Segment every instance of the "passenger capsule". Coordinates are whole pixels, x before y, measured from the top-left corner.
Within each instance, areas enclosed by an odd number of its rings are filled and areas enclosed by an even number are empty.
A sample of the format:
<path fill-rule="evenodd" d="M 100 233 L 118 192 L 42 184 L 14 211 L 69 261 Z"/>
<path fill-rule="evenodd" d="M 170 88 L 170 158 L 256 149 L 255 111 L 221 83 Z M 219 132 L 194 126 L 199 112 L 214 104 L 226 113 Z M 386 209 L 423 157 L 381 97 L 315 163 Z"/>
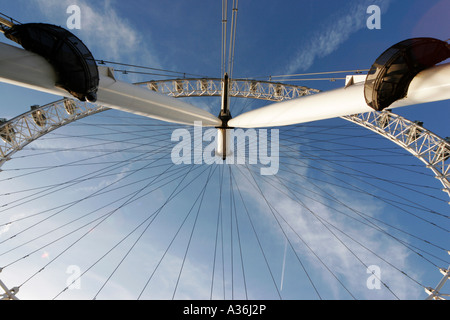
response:
<path fill-rule="evenodd" d="M 47 118 L 45 114 L 45 111 L 41 110 L 40 110 L 38 105 L 33 105 L 35 106 L 31 106 L 32 114 L 33 121 L 40 127 L 44 127 L 47 123 Z"/>

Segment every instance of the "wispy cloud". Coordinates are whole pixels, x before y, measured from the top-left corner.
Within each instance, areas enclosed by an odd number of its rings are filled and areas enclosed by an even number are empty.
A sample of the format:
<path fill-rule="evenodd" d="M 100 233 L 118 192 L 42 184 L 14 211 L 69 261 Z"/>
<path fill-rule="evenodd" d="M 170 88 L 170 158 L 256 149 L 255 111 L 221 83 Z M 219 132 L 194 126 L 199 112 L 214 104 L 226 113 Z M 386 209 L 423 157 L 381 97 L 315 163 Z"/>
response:
<path fill-rule="evenodd" d="M 353 194 L 347 194 L 335 186 L 326 186 L 326 190 L 317 190 L 313 200 L 307 193 L 312 186 L 297 178 L 280 174 L 283 184 L 273 180 L 271 184 L 261 183 L 260 187 L 266 196 L 262 197 L 253 184 L 242 177 L 239 184 L 246 196 L 257 204 L 258 212 L 265 215 L 264 221 L 273 221 L 272 232 L 277 233 L 282 244 L 286 235 L 304 263 L 315 284 L 322 284 L 318 290 L 328 298 L 336 299 L 351 298 L 343 290 L 342 285 L 335 279 L 335 275 L 357 299 L 418 299 L 422 292 L 412 284 L 410 280 L 391 266 L 403 270 L 410 269 L 408 263 L 412 254 L 405 246 L 364 223 L 357 222 L 356 220 L 365 221 L 354 212 L 364 213 L 365 217 L 380 218 L 384 210 L 375 199 L 357 197 Z M 366 268 L 371 265 L 377 265 L 381 270 L 381 290 L 370 290 L 367 286 L 368 273 Z M 337 198 L 353 211 L 347 210 L 330 201 L 325 192 Z M 285 188 L 293 183 L 305 186 L 305 190 L 291 192 Z M 284 228 L 284 235 L 275 221 L 275 215 Z M 414 269 L 407 272 L 414 277 L 419 277 Z M 269 210 L 267 202 L 274 208 Z M 333 273 L 326 269 L 325 265 L 329 267 Z M 329 205 L 337 208 L 332 210 Z M 384 282 L 389 288 L 383 286 Z M 289 251 L 292 257 L 293 252 Z M 305 169 L 305 174 L 309 171 Z"/>
<path fill-rule="evenodd" d="M 159 65 L 149 42 L 133 24 L 118 13 L 110 1 L 95 2 L 95 5 L 91 2 L 83 0 L 39 0 L 37 3 L 38 9 L 53 23 L 66 27 L 66 22 L 70 15 L 65 12 L 70 5 L 76 5 L 80 7 L 81 13 L 81 29 L 74 29 L 73 32 L 82 39 L 94 54 L 97 59 L 111 60 L 130 63 L 146 63 L 146 65 L 157 66 Z"/>
<path fill-rule="evenodd" d="M 287 74 L 291 74 L 297 72 L 306 70 L 312 66 L 316 59 L 325 57 L 337 50 L 343 44 L 349 39 L 351 35 L 366 27 L 366 21 L 368 17 L 367 12 L 368 5 L 378 5 L 383 13 L 388 9 L 391 0 L 367 0 L 365 1 L 353 1 L 350 7 L 342 9 L 342 13 L 335 19 L 330 19 L 324 27 L 312 33 L 307 43 L 300 48 L 285 68 Z"/>

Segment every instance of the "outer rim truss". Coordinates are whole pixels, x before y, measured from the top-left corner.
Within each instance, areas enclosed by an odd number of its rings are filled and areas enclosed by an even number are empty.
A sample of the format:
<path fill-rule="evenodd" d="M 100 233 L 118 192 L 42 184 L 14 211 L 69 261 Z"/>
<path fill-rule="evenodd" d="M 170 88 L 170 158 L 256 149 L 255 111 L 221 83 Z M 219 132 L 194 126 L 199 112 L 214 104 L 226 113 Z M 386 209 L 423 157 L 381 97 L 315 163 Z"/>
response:
<path fill-rule="evenodd" d="M 0 118 L 0 168 L 6 161 L 10 160 L 12 155 L 16 152 L 22 149 L 31 142 L 52 131 L 62 126 L 87 116 L 107 110 L 108 108 L 88 103 L 65 98 L 43 106 L 32 106 L 31 110 L 16 117 L 8 121 Z"/>
<path fill-rule="evenodd" d="M 424 129 L 421 122 L 413 122 L 387 110 L 381 112 L 377 111 L 341 117 L 344 119 L 353 122 L 385 137 L 403 148 L 409 152 L 424 163 L 426 167 L 432 170 L 435 176 L 443 185 L 443 191 L 447 193 L 450 198 L 450 160 L 450 138 L 443 139 L 425 128 Z"/>
<path fill-rule="evenodd" d="M 281 101 L 295 98 L 320 92 L 320 90 L 310 88 L 303 86 L 291 85 L 277 82 L 250 80 L 243 79 L 229 79 L 229 97 L 251 98 L 272 101 Z M 138 85 L 145 86 L 150 90 L 171 96 L 176 97 L 222 96 L 223 88 L 223 79 L 219 78 L 204 78 L 196 79 L 192 78 L 190 79 L 177 79 L 161 80 L 135 83 Z"/>

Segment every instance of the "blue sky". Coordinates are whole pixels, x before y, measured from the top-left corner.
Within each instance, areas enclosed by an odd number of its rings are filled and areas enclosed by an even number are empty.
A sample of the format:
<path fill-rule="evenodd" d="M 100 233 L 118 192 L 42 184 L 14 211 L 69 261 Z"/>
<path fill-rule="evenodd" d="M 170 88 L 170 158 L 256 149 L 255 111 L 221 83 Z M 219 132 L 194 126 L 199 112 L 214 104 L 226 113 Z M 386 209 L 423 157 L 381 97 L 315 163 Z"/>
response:
<path fill-rule="evenodd" d="M 354 1 L 257 1 L 241 0 L 239 4 L 235 58 L 233 77 L 267 80 L 277 75 L 363 69 L 368 69 L 377 57 L 391 45 L 411 37 L 427 36 L 448 40 L 450 2 L 445 0 L 424 1 L 380 0 Z M 402 298 L 410 299 L 423 298 L 423 289 L 404 279 L 359 247 L 350 252 L 338 244 L 330 245 L 335 234 L 324 230 L 319 220 L 306 212 L 313 208 L 345 233 L 365 233 L 367 246 L 383 253 L 397 266 L 415 279 L 434 285 L 441 275 L 428 265 L 387 237 L 380 240 L 374 231 L 334 216 L 322 202 L 306 200 L 315 193 L 306 187 L 302 190 L 302 179 L 287 172 L 286 184 L 303 192 L 305 207 L 299 209 L 298 203 L 276 191 L 269 182 L 260 186 L 268 193 L 265 199 L 259 196 L 248 174 L 236 168 L 234 172 L 245 196 L 250 199 L 248 211 L 261 214 L 257 227 L 265 234 L 266 257 L 258 253 L 258 239 L 252 237 L 251 226 L 242 221 L 249 264 L 246 275 L 250 298 L 278 298 L 272 282 L 279 284 L 282 273 L 285 280 L 282 296 L 288 299 L 318 299 L 306 274 L 312 277 L 322 297 L 328 299 L 350 299 L 347 289 L 362 299 L 395 299 L 388 290 L 368 290 L 364 282 L 368 276 L 365 269 L 357 267 L 353 254 L 367 259 L 365 263 L 381 265 L 382 278 Z M 221 17 L 221 1 L 136 1 L 17 0 L 2 4 L 0 11 L 22 22 L 44 22 L 64 26 L 68 17 L 66 10 L 69 5 L 76 4 L 81 8 L 81 30 L 73 30 L 92 51 L 95 58 L 211 77 L 220 77 Z M 117 241 L 168 198 L 173 185 L 159 187 L 147 197 L 121 209 L 119 213 L 102 225 L 102 232 L 90 242 L 84 239 L 73 255 L 56 260 L 51 265 L 54 276 L 33 277 L 33 285 L 21 287 L 24 298 L 37 298 L 40 294 L 51 299 L 65 284 L 67 265 L 77 265 L 83 272 Z M 182 198 L 170 204 L 168 217 L 150 232 L 146 232 L 129 259 L 125 260 L 99 298 L 116 298 L 135 299 L 171 238 L 182 218 L 174 213 L 187 211 L 204 184 L 194 182 Z M 176 298 L 209 298 L 212 269 L 219 279 L 222 274 L 220 268 L 211 266 L 212 245 L 204 248 L 201 244 L 214 242 L 216 236 L 231 237 L 228 233 L 216 232 L 216 226 L 217 212 L 217 200 L 204 201 L 202 212 L 205 219 L 199 219 L 198 230 L 193 240 L 197 245 L 190 250 Z M 71 189 L 71 194 L 63 193 L 7 213 L 6 220 L 14 216 L 28 214 L 79 198 L 125 176 L 128 170 L 135 169 L 144 162 L 125 162 L 134 154 L 117 154 L 108 160 L 127 163 L 125 167 L 115 169 L 112 176 Z M 172 246 L 143 298 L 171 298 L 174 284 L 189 236 L 189 229 Z M 426 227 L 414 224 L 414 219 L 405 221 L 392 213 L 396 210 L 365 195 L 355 198 L 342 187 L 336 188 L 330 183 L 320 190 L 320 199 L 327 199 L 325 192 L 337 197 L 357 210 L 366 210 L 371 217 L 386 217 L 394 225 L 408 225 L 410 233 Z M 0 117 L 11 118 L 28 110 L 29 106 L 56 101 L 57 97 L 7 85 L 0 84 Z M 443 137 L 450 136 L 446 119 L 450 116 L 448 101 L 399 109 L 395 111 L 411 120 L 422 120 L 427 128 Z M 71 136 L 94 134 L 98 137 L 112 138 L 111 128 L 119 121 L 147 125 L 147 120 L 113 111 L 108 116 L 83 120 L 80 124 L 66 128 L 60 133 Z M 68 291 L 61 298 L 91 298 L 129 247 L 124 245 L 123 251 L 110 255 L 82 278 L 81 289 Z M 24 280 L 17 273 L 30 274 L 64 250 L 64 243 L 38 251 L 36 257 L 18 264 L 16 271 L 6 268 L 0 276 L 13 285 Z M 271 218 L 274 208 L 286 212 L 285 218 L 310 246 L 302 246 L 298 237 L 294 242 L 298 256 L 288 249 L 284 259 L 284 236 Z M 230 257 L 234 258 L 235 269 L 236 297 L 245 299 L 237 253 L 227 256 L 232 247 L 237 252 L 237 242 L 222 242 L 228 265 L 224 264 L 224 290 L 226 298 L 231 298 Z M 357 168 L 386 178 L 439 187 L 434 179 L 381 166 L 373 169 L 362 164 Z M 297 133 L 315 131 L 319 140 L 333 139 L 332 133 L 362 135 L 363 131 L 339 131 L 342 122 L 332 120 L 323 122 L 336 130 L 321 132 L 321 123 L 294 129 Z M 370 30 L 366 27 L 367 7 L 374 4 L 381 8 L 381 30 Z M 343 85 L 343 80 L 332 81 L 303 81 L 295 83 L 326 91 Z M 313 158 L 307 158 L 303 166 L 296 164 L 300 173 L 322 180 L 329 177 L 317 174 L 307 166 L 314 166 Z M 66 140 L 56 135 L 35 143 L 36 149 L 63 145 Z M 40 184 L 48 177 L 44 174 L 28 180 L 15 180 L 14 190 Z M 72 160 L 71 154 L 62 154 L 38 159 L 48 165 Z M 76 178 L 80 171 L 52 170 L 52 180 Z M 82 203 L 74 212 L 88 212 L 100 204 L 96 198 Z M 201 106 L 218 113 L 219 100 L 194 100 Z M 432 241 L 448 248 L 448 233 L 436 231 Z M 423 205 L 448 214 L 448 204 L 430 202 L 427 197 Z M 149 76 L 117 74 L 122 80 L 133 82 L 153 79 Z M 334 268 L 345 281 L 345 289 L 325 270 L 324 265 Z M 30 166 L 25 157 L 16 160 L 5 174 L 15 174 L 11 169 Z M 232 232 L 236 241 L 237 230 L 231 216 L 220 226 Z M 391 144 L 372 138 L 357 143 L 373 142 L 373 148 L 391 148 Z M 206 190 L 219 190 L 220 166 Z M 313 156 L 318 150 L 299 146 L 291 152 Z M 120 198 L 121 193 L 115 192 L 101 197 L 105 202 Z M 214 298 L 223 298 L 219 280 L 215 281 Z M 230 212 L 231 195 L 226 193 L 223 212 Z M 308 273 L 298 272 L 298 257 L 302 257 Z M 81 146 L 91 143 L 85 136 L 70 143 Z M 67 217 L 49 222 L 48 229 L 68 221 Z M 273 275 L 263 268 L 265 257 L 270 259 Z M 325 264 L 320 264 L 310 252 L 319 252 Z M 138 148 L 154 148 L 165 145 L 165 141 Z M 117 140 L 111 147 L 124 148 L 126 144 Z M 175 127 L 161 129 L 161 135 L 168 135 Z M 417 233 L 418 237 L 434 233 L 432 229 Z M 123 242 L 130 246 L 137 233 Z M 448 256 L 437 250 L 440 258 L 448 262 Z M 134 133 L 127 132 L 120 139 L 132 138 Z M 265 103 L 255 102 L 248 107 L 255 108 Z M 14 234 L 12 227 L 0 235 Z M 204 173 L 198 180 L 206 181 L 208 176 Z M 275 204 L 273 208 L 267 208 L 267 200 Z M 282 229 L 292 237 L 293 229 Z M 445 194 L 438 190 L 435 195 L 444 198 Z M 322 141 L 324 149 L 333 146 Z M 344 178 L 346 168 L 337 178 Z M 24 154 L 33 154 L 31 150 L 23 150 Z M 91 165 L 88 170 L 103 167 Z M 150 138 L 151 133 L 138 133 Z M 189 216 L 188 222 L 194 223 L 193 216 Z M 239 102 L 231 102 L 238 110 Z M 286 268 L 280 268 L 285 258 Z M 353 182 L 360 186 L 355 175 Z M 392 161 L 403 161 L 404 156 Z M 134 190 L 124 185 L 123 190 Z M 222 260 L 217 255 L 217 266 Z M 240 203 L 240 212 L 246 209 Z M 288 157 L 287 164 L 295 161 Z M 144 187 L 145 181 L 136 184 Z M 415 161 L 408 158 L 408 165 Z M 88 153 L 77 156 L 87 157 Z"/>

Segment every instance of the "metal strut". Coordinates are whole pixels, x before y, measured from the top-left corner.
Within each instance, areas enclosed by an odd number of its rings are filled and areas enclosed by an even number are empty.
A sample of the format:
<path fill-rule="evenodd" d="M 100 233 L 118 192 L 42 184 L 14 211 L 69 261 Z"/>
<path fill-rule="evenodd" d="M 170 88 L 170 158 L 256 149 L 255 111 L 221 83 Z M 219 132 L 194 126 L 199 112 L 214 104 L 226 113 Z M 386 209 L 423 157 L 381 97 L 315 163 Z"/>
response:
<path fill-rule="evenodd" d="M 16 296 L 19 290 L 19 287 L 15 287 L 11 289 L 9 289 L 0 279 L 0 288 L 5 292 L 4 294 L 0 294 L 0 300 L 19 300 Z M 2 268 L 1 267 L 0 270 L 0 274 L 2 270 Z"/>
<path fill-rule="evenodd" d="M 222 123 L 221 127 L 224 128 L 228 127 L 228 122 L 231 118 L 231 115 L 229 109 L 229 78 L 227 73 L 225 73 L 223 80 L 223 84 L 222 101 L 220 115 L 219 113 L 219 118 L 222 122 Z"/>
<path fill-rule="evenodd" d="M 221 126 L 216 127 L 218 130 L 218 139 L 217 154 L 222 157 L 224 161 L 229 153 L 228 150 L 229 146 L 228 139 L 229 135 L 226 129 L 233 129 L 228 126 L 228 122 L 232 117 L 229 108 L 229 78 L 227 73 L 225 72 L 223 80 L 222 100 L 221 109 L 220 113 L 218 117 L 221 121 Z"/>

